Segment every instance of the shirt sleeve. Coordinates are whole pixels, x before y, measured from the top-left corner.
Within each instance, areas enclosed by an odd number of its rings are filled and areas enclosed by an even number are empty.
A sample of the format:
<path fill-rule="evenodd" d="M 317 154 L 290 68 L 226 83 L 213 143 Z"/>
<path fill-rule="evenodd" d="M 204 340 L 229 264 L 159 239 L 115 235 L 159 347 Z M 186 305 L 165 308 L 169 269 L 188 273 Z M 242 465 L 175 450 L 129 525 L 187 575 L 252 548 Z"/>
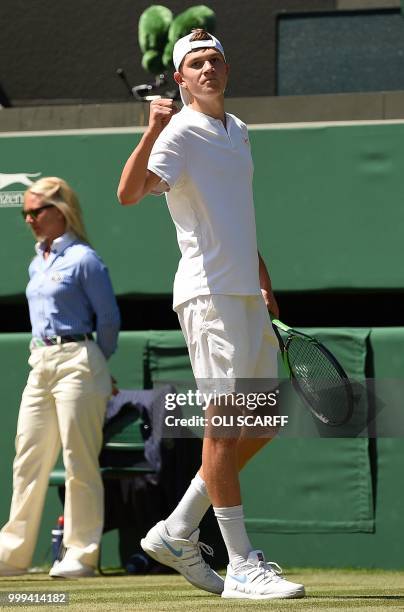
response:
<path fill-rule="evenodd" d="M 115 351 L 117 346 L 117 342 L 120 325 L 120 314 L 107 268 L 95 252 L 89 251 L 82 259 L 80 265 L 80 281 L 93 309 L 96 316 L 96 321 L 97 343 L 107 360 Z"/>
<path fill-rule="evenodd" d="M 174 186 L 185 170 L 185 163 L 184 140 L 180 134 L 176 134 L 164 130 L 154 144 L 149 158 L 148 169 L 154 173 L 167 183 L 170 188 Z"/>

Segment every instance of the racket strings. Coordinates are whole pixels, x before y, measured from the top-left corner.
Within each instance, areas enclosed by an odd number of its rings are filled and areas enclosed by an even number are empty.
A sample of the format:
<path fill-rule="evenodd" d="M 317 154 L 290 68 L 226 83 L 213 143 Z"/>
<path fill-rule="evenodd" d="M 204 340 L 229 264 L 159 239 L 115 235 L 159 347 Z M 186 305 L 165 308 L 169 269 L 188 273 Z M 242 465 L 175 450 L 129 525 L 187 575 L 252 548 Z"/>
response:
<path fill-rule="evenodd" d="M 323 422 L 331 424 L 336 424 L 344 421 L 350 409 L 350 399 L 348 395 L 346 380 L 322 350 L 320 346 L 311 340 L 297 336 L 293 336 L 288 340 L 287 352 L 290 369 L 304 396 L 311 407 Z"/>

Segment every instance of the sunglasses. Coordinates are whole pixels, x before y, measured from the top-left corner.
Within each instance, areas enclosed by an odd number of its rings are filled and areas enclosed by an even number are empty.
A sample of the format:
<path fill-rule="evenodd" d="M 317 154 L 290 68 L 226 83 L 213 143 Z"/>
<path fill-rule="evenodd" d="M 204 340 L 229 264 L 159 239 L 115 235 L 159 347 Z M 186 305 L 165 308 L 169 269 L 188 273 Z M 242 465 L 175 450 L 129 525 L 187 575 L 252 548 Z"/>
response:
<path fill-rule="evenodd" d="M 52 204 L 46 204 L 42 206 L 35 209 L 26 209 L 21 211 L 21 215 L 25 221 L 28 215 L 33 219 L 36 219 L 43 210 L 54 207 L 54 205 Z"/>

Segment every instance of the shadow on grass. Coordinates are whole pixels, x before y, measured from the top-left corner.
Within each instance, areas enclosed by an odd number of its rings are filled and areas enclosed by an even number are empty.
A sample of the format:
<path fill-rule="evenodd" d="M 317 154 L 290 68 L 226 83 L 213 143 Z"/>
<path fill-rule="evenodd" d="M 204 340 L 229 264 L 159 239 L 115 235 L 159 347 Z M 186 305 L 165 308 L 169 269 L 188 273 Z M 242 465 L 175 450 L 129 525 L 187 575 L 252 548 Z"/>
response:
<path fill-rule="evenodd" d="M 397 601 L 404 600 L 404 595 L 330 595 L 326 596 L 322 595 L 306 595 L 305 599 L 323 599 L 327 600 L 331 599 L 342 600 L 350 599 L 361 600 L 371 600 L 369 601 L 378 600 L 390 600 Z"/>

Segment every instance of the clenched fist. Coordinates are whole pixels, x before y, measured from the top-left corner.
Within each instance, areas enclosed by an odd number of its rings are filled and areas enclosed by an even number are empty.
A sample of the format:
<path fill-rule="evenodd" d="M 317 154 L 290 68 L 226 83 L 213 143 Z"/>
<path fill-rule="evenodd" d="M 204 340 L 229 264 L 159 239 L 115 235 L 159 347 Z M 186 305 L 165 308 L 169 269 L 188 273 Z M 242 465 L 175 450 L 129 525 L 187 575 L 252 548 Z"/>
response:
<path fill-rule="evenodd" d="M 172 99 L 168 99 L 160 98 L 152 101 L 150 105 L 149 124 L 149 128 L 154 131 L 155 130 L 161 132 L 163 129 L 170 121 L 172 116 L 178 112 L 178 109 L 175 103 Z"/>

